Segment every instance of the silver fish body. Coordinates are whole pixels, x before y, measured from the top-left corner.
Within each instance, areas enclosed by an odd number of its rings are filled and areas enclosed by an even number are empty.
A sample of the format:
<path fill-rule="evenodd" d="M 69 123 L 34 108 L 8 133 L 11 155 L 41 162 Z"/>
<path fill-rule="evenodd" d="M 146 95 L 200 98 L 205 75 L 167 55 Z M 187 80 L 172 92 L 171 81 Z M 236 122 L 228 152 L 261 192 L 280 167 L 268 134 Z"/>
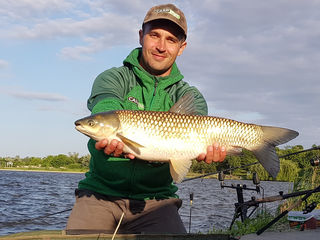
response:
<path fill-rule="evenodd" d="M 191 160 L 196 158 L 201 153 L 206 152 L 207 147 L 216 142 L 223 146 L 225 146 L 228 154 L 238 153 L 243 148 L 252 151 L 271 176 L 276 177 L 279 171 L 280 166 L 278 157 L 275 152 L 275 146 L 282 144 L 296 137 L 299 134 L 295 131 L 283 128 L 255 125 L 224 118 L 175 113 L 171 112 L 137 111 L 121 110 L 96 114 L 76 121 L 76 129 L 81 132 L 97 141 L 106 138 L 109 140 L 117 139 L 125 143 L 124 152 L 133 153 L 137 158 L 149 161 L 170 162 L 170 172 L 175 182 L 181 182 L 187 173 L 191 164 Z"/>
<path fill-rule="evenodd" d="M 137 155 L 140 158 L 148 160 L 166 160 L 182 158 L 195 159 L 201 152 L 206 152 L 207 146 L 212 145 L 215 141 L 226 147 L 229 152 L 233 150 L 235 146 L 247 148 L 257 145 L 261 140 L 262 132 L 260 127 L 256 125 L 248 125 L 227 119 L 205 116 L 189 115 L 185 115 L 168 112 L 150 112 L 142 111 L 138 112 L 132 111 L 117 111 L 115 112 L 121 123 L 121 127 L 120 134 L 129 139 L 131 139 L 145 147 L 140 149 L 141 153 Z"/>

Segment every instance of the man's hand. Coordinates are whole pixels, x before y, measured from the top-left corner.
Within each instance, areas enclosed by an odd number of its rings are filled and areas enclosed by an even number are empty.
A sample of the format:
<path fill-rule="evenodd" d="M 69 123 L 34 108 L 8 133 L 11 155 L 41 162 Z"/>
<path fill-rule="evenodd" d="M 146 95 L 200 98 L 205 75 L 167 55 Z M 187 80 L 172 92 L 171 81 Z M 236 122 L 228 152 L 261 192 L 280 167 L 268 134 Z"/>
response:
<path fill-rule="evenodd" d="M 207 150 L 207 154 L 203 153 L 198 156 L 197 160 L 198 162 L 203 161 L 204 161 L 209 164 L 210 164 L 213 162 L 223 162 L 226 156 L 226 152 L 225 147 L 221 146 L 220 147 L 218 143 L 214 143 L 213 145 L 208 146 Z"/>
<path fill-rule="evenodd" d="M 97 142 L 96 141 L 95 148 L 98 150 L 103 150 L 105 154 L 109 155 L 113 154 L 114 157 L 120 157 L 123 153 L 123 149 L 124 145 L 123 142 L 114 139 L 109 143 L 107 139 L 104 139 Z M 136 157 L 132 154 L 129 153 L 124 155 L 125 157 L 130 159 L 134 159 Z"/>

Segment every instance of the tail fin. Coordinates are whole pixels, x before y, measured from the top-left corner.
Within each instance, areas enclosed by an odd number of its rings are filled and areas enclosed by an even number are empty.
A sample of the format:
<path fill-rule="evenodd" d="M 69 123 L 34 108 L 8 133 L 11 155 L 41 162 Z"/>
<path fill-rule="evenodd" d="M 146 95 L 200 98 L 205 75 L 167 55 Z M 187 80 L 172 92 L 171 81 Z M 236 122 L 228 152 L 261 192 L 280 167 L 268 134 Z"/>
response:
<path fill-rule="evenodd" d="M 256 148 L 251 150 L 255 155 L 259 161 L 269 174 L 274 178 L 276 177 L 279 172 L 280 168 L 280 162 L 278 157 L 275 151 L 275 146 L 285 143 L 293 139 L 299 135 L 299 133 L 293 130 L 282 128 L 265 126 L 261 126 L 263 133 L 263 143 Z"/>

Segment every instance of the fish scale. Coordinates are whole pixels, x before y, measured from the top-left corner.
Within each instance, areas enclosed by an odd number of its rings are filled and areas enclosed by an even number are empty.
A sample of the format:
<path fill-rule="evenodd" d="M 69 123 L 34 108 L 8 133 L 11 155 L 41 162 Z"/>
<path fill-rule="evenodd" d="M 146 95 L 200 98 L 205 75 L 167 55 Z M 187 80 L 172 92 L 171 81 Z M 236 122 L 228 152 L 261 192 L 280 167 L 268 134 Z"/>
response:
<path fill-rule="evenodd" d="M 207 145 L 217 142 L 223 145 L 229 150 L 235 147 L 241 146 L 247 148 L 253 147 L 259 144 L 262 138 L 262 131 L 260 126 L 252 124 L 246 124 L 229 119 L 206 116 L 177 114 L 169 112 L 138 111 L 122 110 L 117 112 L 121 125 L 121 129 L 126 135 L 133 131 L 134 127 L 137 130 L 133 132 L 146 132 L 149 137 L 156 136 L 164 140 L 175 139 L 180 140 L 183 142 L 196 140 L 196 142 L 204 145 L 201 149 L 206 149 Z"/>

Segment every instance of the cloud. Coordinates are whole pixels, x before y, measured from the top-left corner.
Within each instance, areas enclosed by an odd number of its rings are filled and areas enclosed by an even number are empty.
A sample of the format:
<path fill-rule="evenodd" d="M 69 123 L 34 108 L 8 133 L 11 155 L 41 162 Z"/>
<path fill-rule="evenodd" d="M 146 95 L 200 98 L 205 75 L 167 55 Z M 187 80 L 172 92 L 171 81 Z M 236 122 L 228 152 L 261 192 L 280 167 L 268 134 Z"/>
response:
<path fill-rule="evenodd" d="M 11 95 L 15 97 L 30 100 L 35 100 L 52 101 L 66 101 L 67 99 L 67 98 L 61 95 L 53 93 L 48 93 L 30 92 L 12 92 Z"/>
<path fill-rule="evenodd" d="M 188 45 L 182 56 L 178 58 L 178 66 L 187 81 L 192 85 L 197 86 L 207 99 L 211 113 L 245 121 L 284 126 L 301 130 L 301 137 L 306 144 L 315 140 L 316 134 L 320 135 L 318 125 L 320 118 L 317 110 L 320 100 L 320 83 L 318 79 L 320 72 L 318 65 L 320 61 L 320 27 L 320 18 L 318 12 L 320 1 L 280 0 L 261 1 L 249 0 L 237 1 L 206 0 L 202 1 L 174 1 L 186 14 L 188 21 Z M 127 47 L 137 43 L 138 31 L 147 9 L 161 1 L 123 0 L 97 1 L 81 0 L 76 3 L 71 0 L 18 0 L 16 1 L 0 1 L 0 39 L 6 41 L 17 40 L 26 44 L 40 40 L 58 43 L 56 50 L 58 56 L 65 59 L 88 60 L 98 52 L 105 51 L 107 57 L 109 48 L 121 46 Z M 36 93 L 23 90 L 11 96 L 27 99 L 45 99 L 50 96 L 46 101 L 63 101 L 64 96 L 50 93 Z M 0 59 L 0 68 L 8 67 L 8 62 Z"/>
<path fill-rule="evenodd" d="M 80 101 L 82 102 L 70 100 L 69 99 L 68 104 L 63 103 L 59 104 L 55 104 L 47 103 L 36 106 L 35 105 L 35 109 L 36 111 L 45 112 L 57 112 L 62 113 L 68 115 L 72 115 L 73 117 L 80 118 L 91 114 L 91 112 L 87 109 L 86 105 L 86 101 Z"/>
<path fill-rule="evenodd" d="M 320 18 L 317 12 L 320 6 L 319 0 L 306 2 L 286 0 L 262 2 L 264 1 L 201 1 L 191 16 L 192 21 L 187 41 L 188 45 L 182 56 L 178 60 L 178 64 L 187 81 L 199 88 L 206 98 L 208 102 L 210 114 L 259 124 L 279 126 L 291 128 L 299 131 L 300 135 L 292 144 L 302 144 L 309 147 L 318 141 L 319 130 L 318 125 L 320 118 L 318 107 L 320 100 L 320 83 L 318 79 L 320 69 L 317 64 L 320 60 L 319 44 L 320 32 Z"/>
<path fill-rule="evenodd" d="M 134 38 L 137 43 L 138 35 L 138 31 L 145 13 L 139 6 L 145 5 L 142 0 L 133 2 L 129 1 L 106 1 L 79 1 L 80 3 L 76 5 L 71 1 L 56 0 L 46 1 L 39 0 L 34 2 L 25 0 L 11 3 L 0 3 L 0 11 L 6 19 L 3 23 L 0 29 L 0 38 L 5 39 L 24 40 L 45 40 L 50 41 L 58 39 L 77 39 L 79 44 L 71 46 L 66 46 L 61 49 L 58 55 L 64 58 L 78 59 L 83 60 L 90 59 L 90 55 L 99 51 L 107 49 L 113 46 L 126 45 L 131 45 Z M 47 14 L 41 14 L 43 10 Z"/>
<path fill-rule="evenodd" d="M 46 39 L 51 40 L 64 37 L 85 37 L 89 36 L 110 35 L 116 35 L 124 31 L 125 33 L 132 32 L 132 28 L 134 25 L 135 20 L 131 17 L 125 17 L 110 13 L 95 17 L 91 17 L 87 19 L 80 20 L 67 18 L 57 19 L 44 19 L 44 21 L 35 24 L 31 26 L 18 25 L 6 32 L 6 36 L 10 38 L 27 40 L 30 39 Z M 115 24 L 122 20 L 130 24 Z M 122 42 L 121 37 L 119 40 Z"/>
<path fill-rule="evenodd" d="M 89 37 L 83 38 L 83 43 L 82 45 L 66 47 L 62 48 L 58 55 L 63 58 L 70 59 L 86 60 L 91 58 L 90 56 L 95 53 L 104 50 L 114 47 L 126 45 L 124 46 L 132 45 L 133 41 L 134 42 L 138 43 L 138 29 L 133 27 L 129 27 L 127 24 L 122 27 L 118 28 L 113 31 L 109 29 L 105 31 L 100 35 L 96 37 Z"/>
<path fill-rule="evenodd" d="M 54 93 L 38 92 L 34 92 L 23 90 L 22 90 L 2 89 L 1 91 L 15 98 L 27 100 L 33 100 L 48 101 L 53 102 L 66 101 L 69 99 L 68 98 L 59 94 Z"/>
<path fill-rule="evenodd" d="M 226 93 L 230 94 L 234 97 L 242 97 L 255 89 L 256 95 L 275 92 L 282 92 L 289 89 L 292 95 L 296 94 L 301 90 L 301 86 L 310 90 L 315 86 L 319 85 L 315 80 L 320 70 L 315 63 L 320 61 L 319 44 L 317 40 L 320 36 L 320 30 L 314 27 L 320 24 L 320 18 L 316 17 L 316 3 L 312 1 L 310 5 L 297 1 L 271 1 L 265 7 L 265 3 L 248 4 L 252 1 L 241 2 L 233 1 L 231 5 L 222 1 L 218 7 L 215 3 L 211 9 L 208 1 L 198 6 L 203 14 L 195 16 L 194 27 L 188 38 L 189 44 L 184 54 L 183 64 L 187 65 L 185 69 L 192 79 L 196 79 L 200 87 L 205 91 L 211 84 L 221 90 L 211 97 L 225 99 Z M 288 10 L 284 12 L 278 9 L 284 9 L 288 3 Z"/>
<path fill-rule="evenodd" d="M 75 6 L 72 1 L 60 0 L 16 0 L 14 1 L 0 1 L 0 20 L 5 20 L 9 23 L 15 23 L 18 21 L 22 21 L 27 23 L 31 20 L 35 20 L 39 18 L 39 17 L 44 18 L 47 16 L 57 12 L 62 13 L 66 13 Z"/>
<path fill-rule="evenodd" d="M 0 59 L 0 69 L 6 68 L 10 65 L 9 64 L 7 61 Z"/>

